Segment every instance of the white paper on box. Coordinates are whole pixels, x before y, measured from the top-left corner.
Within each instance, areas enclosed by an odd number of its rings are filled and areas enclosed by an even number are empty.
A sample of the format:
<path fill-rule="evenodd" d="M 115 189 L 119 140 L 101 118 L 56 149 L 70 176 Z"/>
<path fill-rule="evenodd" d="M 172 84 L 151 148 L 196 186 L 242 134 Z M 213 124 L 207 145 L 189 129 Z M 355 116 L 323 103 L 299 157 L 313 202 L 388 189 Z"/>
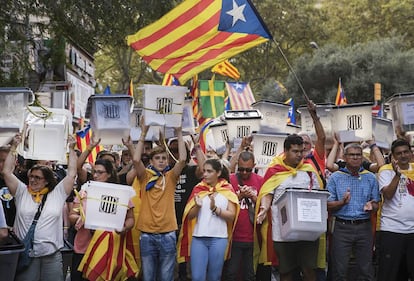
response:
<path fill-rule="evenodd" d="M 405 102 L 401 104 L 403 115 L 403 124 L 405 125 L 414 124 L 414 103 L 412 102 Z"/>
<path fill-rule="evenodd" d="M 297 199 L 298 221 L 307 222 L 322 222 L 321 205 L 321 200 L 319 199 L 297 198 Z"/>

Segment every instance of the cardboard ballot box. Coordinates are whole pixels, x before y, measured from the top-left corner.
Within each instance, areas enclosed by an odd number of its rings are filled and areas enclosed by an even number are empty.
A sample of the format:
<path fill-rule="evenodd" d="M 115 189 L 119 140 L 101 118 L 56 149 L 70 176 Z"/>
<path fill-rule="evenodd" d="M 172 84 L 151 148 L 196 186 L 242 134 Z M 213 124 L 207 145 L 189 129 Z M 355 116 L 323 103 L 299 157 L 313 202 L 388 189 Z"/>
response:
<path fill-rule="evenodd" d="M 334 104 L 316 104 L 316 112 L 324 129 L 327 141 L 333 141 L 333 127 L 334 115 L 333 110 Z M 302 131 L 308 134 L 314 142 L 317 139 L 316 134 L 312 118 L 307 107 L 308 106 L 301 106 L 297 109 L 300 113 Z"/>
<path fill-rule="evenodd" d="M 388 104 L 391 111 L 394 129 L 400 127 L 402 131 L 406 132 L 410 131 L 414 131 L 414 92 L 409 92 L 405 93 L 399 93 L 395 94 L 384 103 Z"/>
<path fill-rule="evenodd" d="M 255 109 L 259 110 L 263 118 L 260 121 L 260 133 L 285 133 L 286 131 L 288 113 L 291 105 L 278 102 L 269 101 L 265 100 L 254 102 L 251 106 Z"/>
<path fill-rule="evenodd" d="M 131 186 L 101 182 L 92 181 L 85 183 L 81 188 L 87 192 L 87 200 L 86 198 L 87 205 L 85 215 L 85 228 L 90 229 L 98 229 L 110 231 L 122 229 L 128 208 L 129 201 L 135 194 L 135 192 Z"/>
<path fill-rule="evenodd" d="M 335 106 L 333 111 L 334 113 L 333 126 L 333 130 L 337 135 L 339 141 L 343 143 L 348 142 L 358 142 L 372 139 L 372 103 L 367 102 L 365 103 L 359 103 L 343 105 L 339 106 Z"/>
<path fill-rule="evenodd" d="M 132 97 L 128 95 L 123 94 L 99 95 L 93 95 L 89 97 L 85 117 L 90 119 L 90 124 L 94 134 L 94 139 L 98 140 L 100 137 L 101 141 L 100 144 L 105 145 L 122 144 L 122 138 L 126 140 L 130 134 L 131 112 Z"/>
<path fill-rule="evenodd" d="M 25 111 L 27 105 L 33 102 L 34 98 L 33 92 L 27 88 L 0 88 L 0 146 L 8 144 L 14 136 L 14 135 L 22 130 L 24 125 Z"/>
<path fill-rule="evenodd" d="M 32 107 L 27 107 L 25 123 L 26 124 L 23 130 L 22 137 L 22 142 L 17 149 L 18 153 L 27 159 L 42 160 L 54 160 L 60 163 L 66 163 L 67 159 L 66 155 L 68 138 L 72 131 L 72 116 L 71 112 L 65 109 L 50 108 Z"/>
<path fill-rule="evenodd" d="M 177 86 L 164 86 L 147 84 L 143 86 L 144 92 L 144 101 L 143 112 L 146 125 L 154 125 L 172 127 L 180 127 L 182 124 L 182 118 L 185 95 L 187 91 L 187 87 Z"/>
<path fill-rule="evenodd" d="M 281 221 L 280 228 L 281 236 L 284 241 L 297 241 L 301 240 L 308 241 L 314 241 L 319 238 L 321 234 L 326 232 L 327 228 L 327 199 L 329 196 L 329 192 L 324 190 L 311 190 L 299 188 L 286 188 L 284 192 L 276 199 L 276 203 Z"/>
<path fill-rule="evenodd" d="M 256 167 L 260 168 L 264 168 L 268 166 L 268 165 L 272 160 L 275 156 L 283 152 L 283 147 L 284 141 L 288 134 L 273 134 L 253 133 L 253 150 L 255 158 Z"/>
<path fill-rule="evenodd" d="M 254 131 L 258 132 L 260 128 L 260 124 L 262 117 L 258 110 L 229 110 L 224 113 L 225 120 L 227 124 L 229 141 L 233 143 L 235 139 L 243 139 L 241 138 L 251 135 Z"/>

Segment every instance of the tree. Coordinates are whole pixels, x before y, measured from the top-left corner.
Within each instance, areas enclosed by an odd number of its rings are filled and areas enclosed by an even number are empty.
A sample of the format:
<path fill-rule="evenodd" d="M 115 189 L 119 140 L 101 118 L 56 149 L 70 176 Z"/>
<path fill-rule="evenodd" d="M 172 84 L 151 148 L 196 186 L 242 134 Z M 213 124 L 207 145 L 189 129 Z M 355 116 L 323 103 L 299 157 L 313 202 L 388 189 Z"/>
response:
<path fill-rule="evenodd" d="M 385 99 L 397 92 L 403 92 L 412 90 L 412 83 L 411 74 L 414 70 L 414 50 L 407 48 L 403 37 L 393 37 L 354 45 L 349 47 L 342 47 L 331 43 L 316 51 L 314 55 L 305 55 L 300 57 L 295 63 L 295 68 L 296 72 L 300 78 L 309 98 L 318 103 L 334 103 L 337 90 L 338 80 L 340 77 L 349 103 L 354 103 L 366 101 L 373 101 L 374 83 L 378 82 L 382 84 L 383 98 Z M 305 101 L 297 82 L 291 73 L 288 77 L 286 85 L 290 95 L 295 97 L 295 102 L 305 103 Z"/>

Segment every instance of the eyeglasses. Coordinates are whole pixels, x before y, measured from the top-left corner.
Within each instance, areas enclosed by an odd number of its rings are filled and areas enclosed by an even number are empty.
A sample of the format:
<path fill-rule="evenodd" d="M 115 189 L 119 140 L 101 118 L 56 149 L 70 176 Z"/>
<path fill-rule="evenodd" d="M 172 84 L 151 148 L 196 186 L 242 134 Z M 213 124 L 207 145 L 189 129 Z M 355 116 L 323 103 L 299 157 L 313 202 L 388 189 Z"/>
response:
<path fill-rule="evenodd" d="M 349 153 L 345 154 L 346 156 L 356 158 L 361 158 L 362 156 L 362 154 L 360 153 Z"/>
<path fill-rule="evenodd" d="M 31 180 L 36 180 L 37 181 L 42 180 L 45 178 L 43 177 L 42 177 L 34 175 L 30 175 L 29 178 Z"/>
<path fill-rule="evenodd" d="M 96 174 L 100 175 L 108 172 L 100 170 L 94 170 L 93 169 L 92 174 Z"/>
<path fill-rule="evenodd" d="M 238 170 L 238 172 L 248 172 L 246 173 L 252 172 L 252 170 L 254 169 L 250 168 L 239 167 Z"/>

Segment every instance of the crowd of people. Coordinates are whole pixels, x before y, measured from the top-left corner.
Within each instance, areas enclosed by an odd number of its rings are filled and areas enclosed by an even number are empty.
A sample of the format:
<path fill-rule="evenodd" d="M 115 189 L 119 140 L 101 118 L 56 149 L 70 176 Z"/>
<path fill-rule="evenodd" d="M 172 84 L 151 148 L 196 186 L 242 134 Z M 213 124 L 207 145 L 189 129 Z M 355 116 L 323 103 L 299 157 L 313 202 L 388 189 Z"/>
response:
<path fill-rule="evenodd" d="M 224 280 L 269 281 L 276 276 L 280 281 L 301 280 L 374 280 L 387 281 L 414 280 L 414 175 L 413 156 L 410 144 L 401 134 L 390 145 L 389 151 L 379 148 L 373 140 L 343 144 L 334 135 L 330 146 L 313 103 L 309 101 L 308 108 L 314 123 L 316 140 L 304 133 L 287 135 L 283 145 L 283 153 L 276 156 L 264 171 L 255 167 L 254 142 L 251 136 L 244 137 L 239 147 L 220 156 L 212 149 L 203 153 L 197 134 L 185 141 L 181 128 L 175 128 L 175 137 L 165 141 L 161 135 L 157 143 L 147 140 L 148 127 L 142 122 L 139 141 L 121 140 L 125 148 L 122 152 L 101 151 L 93 165 L 85 162 L 92 150 L 99 145 L 100 140 L 93 140 L 83 152 L 75 150 L 75 141 L 70 138 L 67 166 L 63 169 L 49 161 L 31 161 L 17 156 L 16 149 L 22 140 L 18 133 L 7 146 L 0 147 L 1 185 L 7 187 L 13 199 L 11 208 L 9 202 L 3 202 L 4 208 L 0 208 L 0 241 L 6 244 L 11 230 L 22 242 L 34 224 L 34 237 L 30 254 L 30 263 L 16 272 L 15 280 L 64 280 L 65 273 L 62 269 L 62 250 L 65 239 L 73 243 L 70 280 L 176 280 L 213 281 Z M 280 231 L 284 218 L 278 203 L 280 196 L 292 187 L 308 190 L 325 190 L 330 193 L 326 201 L 328 231 L 315 240 L 286 241 Z M 85 229 L 85 211 L 87 207 L 87 192 L 80 187 L 91 181 L 131 185 L 137 194 L 129 200 L 122 228 L 115 231 Z"/>

